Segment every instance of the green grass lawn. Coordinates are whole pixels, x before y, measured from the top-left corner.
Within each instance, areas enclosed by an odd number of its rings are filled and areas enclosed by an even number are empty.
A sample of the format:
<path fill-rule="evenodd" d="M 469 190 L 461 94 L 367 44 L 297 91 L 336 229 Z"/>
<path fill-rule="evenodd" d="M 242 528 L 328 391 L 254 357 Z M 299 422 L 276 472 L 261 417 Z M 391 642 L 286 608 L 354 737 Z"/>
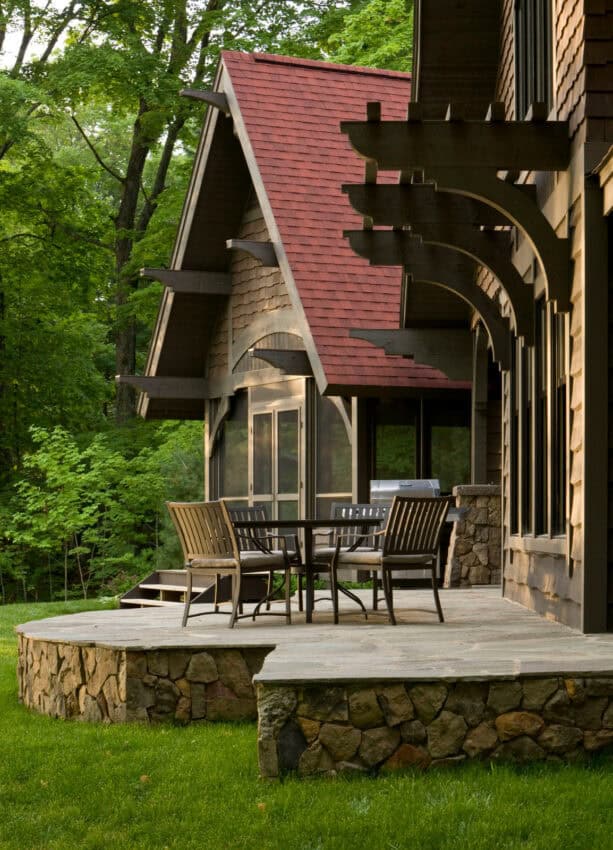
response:
<path fill-rule="evenodd" d="M 525 769 L 474 764 L 451 770 L 372 779 L 361 777 L 268 783 L 257 778 L 255 725 L 197 724 L 188 727 L 96 726 L 36 716 L 18 704 L 15 678 L 16 642 L 12 626 L 31 619 L 96 607 L 101 603 L 59 603 L 0 607 L 0 850 L 67 850 L 87 848 L 157 850 L 164 848 L 215 850 L 223 848 L 329 850 L 466 848 L 470 850 L 574 850 L 613 850 L 613 762 L 601 760 L 586 766 L 541 765 Z"/>

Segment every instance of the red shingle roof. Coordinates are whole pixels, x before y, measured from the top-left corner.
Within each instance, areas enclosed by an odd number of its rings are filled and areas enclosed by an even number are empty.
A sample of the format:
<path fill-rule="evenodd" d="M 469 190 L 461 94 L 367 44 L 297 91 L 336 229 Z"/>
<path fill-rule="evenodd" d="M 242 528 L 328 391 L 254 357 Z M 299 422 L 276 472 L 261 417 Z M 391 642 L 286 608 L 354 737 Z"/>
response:
<path fill-rule="evenodd" d="M 353 253 L 342 234 L 344 229 L 361 229 L 361 220 L 342 193 L 341 184 L 363 182 L 363 161 L 353 152 L 339 125 L 342 120 L 364 120 L 367 101 L 381 100 L 383 119 L 405 119 L 410 93 L 410 75 L 397 72 L 373 70 L 277 56 L 224 52 L 222 59 L 231 81 L 296 286 L 329 385 L 448 388 L 469 386 L 463 382 L 451 382 L 439 371 L 399 357 L 391 357 L 365 341 L 349 338 L 349 328 L 398 328 L 401 273 L 399 268 L 375 267 Z"/>

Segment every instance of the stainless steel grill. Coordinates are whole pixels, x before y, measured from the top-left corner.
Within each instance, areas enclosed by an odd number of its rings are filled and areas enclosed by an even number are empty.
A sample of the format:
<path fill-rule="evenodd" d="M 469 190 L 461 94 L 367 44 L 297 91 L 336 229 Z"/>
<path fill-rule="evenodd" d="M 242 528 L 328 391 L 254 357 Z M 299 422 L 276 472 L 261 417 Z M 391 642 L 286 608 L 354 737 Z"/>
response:
<path fill-rule="evenodd" d="M 391 502 L 395 495 L 419 497 L 424 498 L 440 496 L 440 482 L 436 479 L 413 479 L 409 480 L 393 479 L 375 479 L 370 481 L 370 499 L 371 503 L 379 502 Z"/>

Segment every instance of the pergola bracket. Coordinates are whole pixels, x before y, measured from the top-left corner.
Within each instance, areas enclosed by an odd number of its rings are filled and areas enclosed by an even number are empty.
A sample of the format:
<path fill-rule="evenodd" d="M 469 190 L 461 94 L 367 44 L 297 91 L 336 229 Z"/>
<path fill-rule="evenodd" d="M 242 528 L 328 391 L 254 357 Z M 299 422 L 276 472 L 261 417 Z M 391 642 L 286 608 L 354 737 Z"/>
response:
<path fill-rule="evenodd" d="M 230 250 L 238 250 L 246 252 L 261 262 L 264 267 L 278 267 L 279 263 L 275 252 L 273 243 L 269 242 L 258 241 L 238 239 L 228 239 L 225 246 Z"/>
<path fill-rule="evenodd" d="M 226 273 L 192 270 L 174 270 L 151 268 L 143 268 L 140 272 L 141 276 L 154 279 L 171 288 L 174 292 L 184 294 L 194 294 L 227 296 L 231 294 L 232 285 L 231 280 L 231 275 Z"/>

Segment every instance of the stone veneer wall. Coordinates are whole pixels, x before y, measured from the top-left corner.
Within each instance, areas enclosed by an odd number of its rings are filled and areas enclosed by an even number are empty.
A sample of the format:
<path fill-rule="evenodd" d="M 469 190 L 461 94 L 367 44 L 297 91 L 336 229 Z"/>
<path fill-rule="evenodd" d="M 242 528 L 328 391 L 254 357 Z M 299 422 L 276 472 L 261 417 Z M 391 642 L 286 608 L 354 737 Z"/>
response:
<path fill-rule="evenodd" d="M 464 517 L 454 524 L 451 535 L 445 572 L 444 587 L 460 586 L 464 587 L 487 584 L 501 584 L 501 488 L 497 485 L 460 485 L 453 488 L 457 508 L 467 509 Z"/>
<path fill-rule="evenodd" d="M 261 776 L 273 779 L 295 769 L 301 776 L 355 772 L 387 772 L 413 766 L 422 769 L 458 763 L 470 758 L 523 762 L 575 760 L 613 745 L 613 678 L 540 677 L 492 682 L 472 681 L 374 684 L 367 686 L 282 686 L 257 683 L 259 724 L 258 745 Z"/>
<path fill-rule="evenodd" d="M 260 671 L 265 657 L 271 648 L 238 649 L 136 651 L 41 641 L 19 635 L 19 661 L 18 666 L 19 698 L 27 707 L 48 715 L 94 722 L 120 723 L 133 721 L 151 723 L 168 720 L 183 723 L 199 720 L 255 720 L 257 715 L 253 676 Z"/>

